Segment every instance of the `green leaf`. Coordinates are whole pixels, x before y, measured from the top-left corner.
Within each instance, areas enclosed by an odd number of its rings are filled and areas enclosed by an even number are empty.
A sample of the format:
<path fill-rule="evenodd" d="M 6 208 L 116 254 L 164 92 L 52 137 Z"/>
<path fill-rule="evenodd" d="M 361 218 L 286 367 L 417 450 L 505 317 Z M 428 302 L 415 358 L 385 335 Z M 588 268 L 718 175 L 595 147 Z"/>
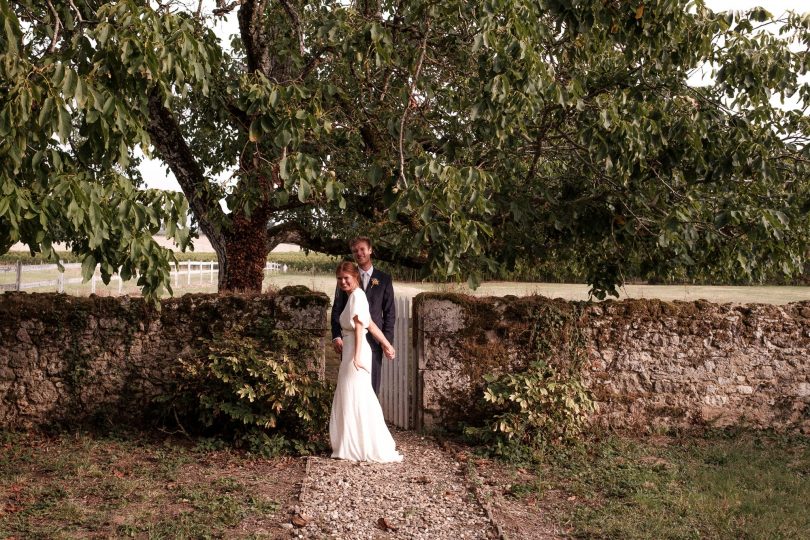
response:
<path fill-rule="evenodd" d="M 309 197 L 311 192 L 311 188 L 309 184 L 306 180 L 301 179 L 299 183 L 298 196 L 300 202 L 306 202 Z"/>
<path fill-rule="evenodd" d="M 326 183 L 325 188 L 325 192 L 328 200 L 333 201 L 337 194 L 335 188 L 335 182 L 330 180 Z"/>
<path fill-rule="evenodd" d="M 45 127 L 46 123 L 50 123 L 50 116 L 53 109 L 54 103 L 54 99 L 51 97 L 47 97 L 44 102 L 39 114 L 38 119 L 38 123 L 40 127 Z"/>
<path fill-rule="evenodd" d="M 90 281 L 95 271 L 96 265 L 96 260 L 93 254 L 88 254 L 84 259 L 82 263 L 82 275 L 84 282 Z"/>
<path fill-rule="evenodd" d="M 72 129 L 71 118 L 69 113 L 66 108 L 60 106 L 57 110 L 58 110 L 58 123 L 59 127 L 58 131 L 60 140 L 63 144 L 67 142 Z"/>
<path fill-rule="evenodd" d="M 109 95 L 104 102 L 102 109 L 102 113 L 108 117 L 114 109 L 115 103 L 115 99 L 113 95 Z"/>
<path fill-rule="evenodd" d="M 286 147 L 290 142 L 292 138 L 292 134 L 287 130 L 281 130 L 277 135 L 274 140 L 276 146 L 281 147 Z"/>
<path fill-rule="evenodd" d="M 249 132 L 249 140 L 254 143 L 259 141 L 262 135 L 262 131 L 261 122 L 259 118 L 254 118 L 250 125 Z"/>
<path fill-rule="evenodd" d="M 6 39 L 5 43 L 8 48 L 8 52 L 13 55 L 17 55 L 19 53 L 17 43 L 21 36 L 19 22 L 14 13 L 8 6 L 5 0 L 1 0 L 0 7 L 2 7 L 2 12 L 4 23 L 4 28 Z"/>
<path fill-rule="evenodd" d="M 86 102 L 85 85 L 82 79 L 78 76 L 75 87 L 74 98 L 79 106 L 83 108 L 85 106 Z"/>
<path fill-rule="evenodd" d="M 67 96 L 71 96 L 75 97 L 76 84 L 77 78 L 75 71 L 71 68 L 67 68 L 62 82 L 62 91 L 63 95 Z"/>
<path fill-rule="evenodd" d="M 54 86 L 61 86 L 62 82 L 65 75 L 65 66 L 61 62 L 57 62 L 54 68 L 54 72 L 51 81 Z"/>

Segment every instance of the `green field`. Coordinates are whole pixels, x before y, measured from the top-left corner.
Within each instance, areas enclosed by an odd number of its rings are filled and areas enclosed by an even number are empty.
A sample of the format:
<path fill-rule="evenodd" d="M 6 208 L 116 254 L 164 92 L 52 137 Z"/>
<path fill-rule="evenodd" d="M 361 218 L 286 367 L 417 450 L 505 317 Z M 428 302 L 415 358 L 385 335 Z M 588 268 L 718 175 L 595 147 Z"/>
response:
<path fill-rule="evenodd" d="M 681 285 L 627 285 L 620 288 L 620 298 L 655 298 L 668 301 L 692 301 L 700 299 L 718 303 L 754 303 L 783 304 L 799 301 L 810 301 L 810 286 L 703 286 Z M 480 296 L 530 295 L 534 294 L 570 300 L 588 300 L 588 285 L 578 284 L 504 282 L 484 282 L 476 291 L 462 284 L 442 284 L 423 282 L 395 282 L 395 288 L 398 293 L 412 296 L 425 291 L 455 292 Z M 303 285 L 331 296 L 334 292 L 335 280 L 330 274 L 321 272 L 290 271 L 286 273 L 267 272 L 264 283 L 264 290 L 292 285 Z M 216 275 L 212 276 L 206 271 L 202 274 L 192 275 L 190 281 L 187 274 L 181 274 L 173 281 L 174 295 L 178 296 L 188 293 L 216 292 Z M 23 269 L 23 283 L 51 280 L 56 281 L 58 274 L 56 270 L 27 271 Z M 96 294 L 103 296 L 119 294 L 118 282 L 114 279 L 107 287 L 98 279 L 96 285 Z M 91 291 L 90 283 L 65 285 L 65 293 L 77 295 L 89 295 Z M 134 280 L 122 284 L 121 293 L 133 296 L 141 294 Z M 0 272 L 0 284 L 11 284 L 15 282 L 15 272 Z M 80 268 L 65 270 L 65 279 L 81 277 Z M 56 292 L 56 285 L 26 290 L 30 292 Z"/>

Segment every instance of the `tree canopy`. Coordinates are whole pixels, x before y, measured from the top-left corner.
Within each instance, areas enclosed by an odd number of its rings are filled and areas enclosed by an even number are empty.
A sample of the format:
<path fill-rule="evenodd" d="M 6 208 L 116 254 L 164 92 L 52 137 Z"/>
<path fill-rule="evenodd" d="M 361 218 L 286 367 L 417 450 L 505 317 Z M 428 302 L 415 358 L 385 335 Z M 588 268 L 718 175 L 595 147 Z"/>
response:
<path fill-rule="evenodd" d="M 470 277 L 505 266 L 554 262 L 582 269 L 598 297 L 613 292 L 627 275 L 758 279 L 801 272 L 807 255 L 810 229 L 809 118 L 810 15 L 787 14 L 776 20 L 764 10 L 714 14 L 699 1 L 542 0 L 346 1 L 265 0 L 203 1 L 0 0 L 0 254 L 18 240 L 47 255 L 58 240 L 84 255 L 86 277 L 99 265 L 103 275 L 137 276 L 147 295 L 166 287 L 172 254 L 156 245 L 151 235 L 161 228 L 183 248 L 198 228 L 208 236 L 220 260 L 219 289 L 260 289 L 266 254 L 282 241 L 331 254 L 346 254 L 348 239 L 361 233 L 374 238 L 376 256 L 442 277 Z M 161 160 L 173 172 L 185 195 L 140 189 L 137 150 Z M 213 30 L 215 20 L 236 15 L 240 32 L 225 47 Z M 688 84 L 700 68 L 712 73 L 705 85 Z"/>

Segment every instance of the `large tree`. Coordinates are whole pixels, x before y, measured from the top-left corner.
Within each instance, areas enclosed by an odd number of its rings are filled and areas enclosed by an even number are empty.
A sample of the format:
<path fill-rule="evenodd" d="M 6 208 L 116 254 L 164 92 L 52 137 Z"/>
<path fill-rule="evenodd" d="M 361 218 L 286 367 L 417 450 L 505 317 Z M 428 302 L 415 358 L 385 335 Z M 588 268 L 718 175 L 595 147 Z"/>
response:
<path fill-rule="evenodd" d="M 209 237 L 220 261 L 219 290 L 260 289 L 266 254 L 283 241 L 328 253 L 345 254 L 347 239 L 362 232 L 376 238 L 376 256 L 444 276 L 475 276 L 498 265 L 558 261 L 587 273 L 597 295 L 612 291 L 626 273 L 702 275 L 722 279 L 797 273 L 804 264 L 810 227 L 808 84 L 810 18 L 792 14 L 775 21 L 766 11 L 715 15 L 699 1 L 642 0 L 379 0 L 232 0 L 202 1 L 0 0 L 3 27 L 0 43 L 0 253 L 16 240 L 51 255 L 53 242 L 65 241 L 84 256 L 86 276 L 99 264 L 103 274 L 138 275 L 147 295 L 166 285 L 171 255 L 150 239 L 161 226 L 183 246 L 197 226 Z M 173 172 L 185 195 L 138 189 L 137 149 L 162 161 Z M 239 32 L 226 48 L 212 30 L 218 18 L 237 16 Z M 711 70 L 709 82 L 701 86 L 687 84 L 696 69 Z M 774 96 L 793 98 L 793 106 L 774 107 Z M 186 224 L 186 201 L 194 221 Z"/>

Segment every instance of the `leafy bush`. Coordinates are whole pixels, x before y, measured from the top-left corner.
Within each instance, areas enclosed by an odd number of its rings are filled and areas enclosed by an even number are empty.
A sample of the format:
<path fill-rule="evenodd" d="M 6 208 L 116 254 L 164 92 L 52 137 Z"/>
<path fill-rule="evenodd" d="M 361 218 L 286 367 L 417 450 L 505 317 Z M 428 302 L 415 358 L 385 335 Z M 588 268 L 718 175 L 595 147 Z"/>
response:
<path fill-rule="evenodd" d="M 499 445 L 517 443 L 536 447 L 551 442 L 570 441 L 582 433 L 589 412 L 593 411 L 593 403 L 586 389 L 578 378 L 540 361 L 534 361 L 524 373 L 498 375 L 486 375 L 487 384 L 483 398 L 495 409 L 489 427 L 497 435 L 495 443 Z"/>
<path fill-rule="evenodd" d="M 177 374 L 178 385 L 174 394 L 164 400 L 173 410 L 179 421 L 204 434 L 231 438 L 239 445 L 265 455 L 275 455 L 283 453 L 308 454 L 326 448 L 327 441 L 325 436 L 333 391 L 330 384 L 319 379 L 316 372 L 308 368 L 306 358 L 315 352 L 301 349 L 303 341 L 293 330 L 274 330 L 268 338 L 245 334 L 243 328 L 233 328 L 205 343 L 207 353 L 181 360 Z"/>
<path fill-rule="evenodd" d="M 542 447 L 552 444 L 573 442 L 581 434 L 594 407 L 593 400 L 580 379 L 585 350 L 585 343 L 577 323 L 577 310 L 567 314 L 551 305 L 543 305 L 530 315 L 530 359 L 526 370 L 518 373 L 486 374 L 481 406 L 485 416 L 482 427 L 468 426 L 464 432 L 478 442 L 489 445 L 496 454 L 512 459 L 523 459 Z"/>

